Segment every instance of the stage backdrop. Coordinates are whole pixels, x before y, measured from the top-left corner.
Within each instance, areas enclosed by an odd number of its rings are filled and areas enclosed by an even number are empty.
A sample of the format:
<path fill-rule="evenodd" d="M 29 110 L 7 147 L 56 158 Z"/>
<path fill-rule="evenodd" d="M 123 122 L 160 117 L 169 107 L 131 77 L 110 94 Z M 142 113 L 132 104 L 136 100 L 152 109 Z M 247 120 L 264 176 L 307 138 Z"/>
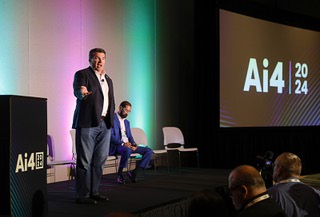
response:
<path fill-rule="evenodd" d="M 1 4 L 0 12 L 1 16 L 0 25 L 1 30 L 0 37 L 0 94 L 9 94 L 47 98 L 48 116 L 48 133 L 54 137 L 54 153 L 57 160 L 70 159 L 72 154 L 72 145 L 69 133 L 71 126 L 75 103 L 72 86 L 73 77 L 75 72 L 80 69 L 89 66 L 88 59 L 88 53 L 91 48 L 102 47 L 107 51 L 106 71 L 113 80 L 115 88 L 116 105 L 125 100 L 129 100 L 133 105 L 132 113 L 129 118 L 133 127 L 140 127 L 146 130 L 151 148 L 155 146 L 155 131 L 154 124 L 155 102 L 155 56 L 156 8 L 155 0 L 140 0 L 136 1 L 118 0 L 54 0 L 41 0 L 9 1 L 3 0 Z M 67 178 L 66 170 L 59 167 L 56 171 L 63 170 L 56 177 L 56 181 Z"/>

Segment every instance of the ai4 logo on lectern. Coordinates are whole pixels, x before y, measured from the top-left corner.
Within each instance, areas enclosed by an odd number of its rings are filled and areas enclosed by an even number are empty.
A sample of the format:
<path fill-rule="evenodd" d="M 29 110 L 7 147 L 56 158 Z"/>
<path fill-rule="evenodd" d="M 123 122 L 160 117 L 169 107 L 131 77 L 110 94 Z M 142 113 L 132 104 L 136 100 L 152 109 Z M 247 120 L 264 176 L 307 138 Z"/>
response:
<path fill-rule="evenodd" d="M 284 73 L 283 66 L 283 62 L 277 62 L 275 67 L 272 72 L 269 69 L 269 60 L 265 58 L 262 62 L 262 66 L 258 64 L 257 59 L 255 58 L 251 58 L 250 57 L 245 81 L 243 91 L 253 91 L 267 93 L 269 92 L 269 88 L 276 88 L 278 93 L 282 94 L 285 87 Z M 308 74 L 308 67 L 306 63 L 300 63 L 298 62 L 294 64 L 295 71 L 292 70 L 292 63 L 293 62 L 289 61 L 288 78 L 288 92 L 290 95 L 293 89 L 295 94 L 308 94 L 308 84 L 307 80 Z M 261 75 L 262 79 L 259 79 Z M 260 71 L 262 67 L 262 72 Z"/>
<path fill-rule="evenodd" d="M 34 153 L 28 153 L 20 154 L 18 155 L 16 164 L 15 173 L 24 172 L 32 170 L 44 169 L 44 152 L 36 152 Z"/>

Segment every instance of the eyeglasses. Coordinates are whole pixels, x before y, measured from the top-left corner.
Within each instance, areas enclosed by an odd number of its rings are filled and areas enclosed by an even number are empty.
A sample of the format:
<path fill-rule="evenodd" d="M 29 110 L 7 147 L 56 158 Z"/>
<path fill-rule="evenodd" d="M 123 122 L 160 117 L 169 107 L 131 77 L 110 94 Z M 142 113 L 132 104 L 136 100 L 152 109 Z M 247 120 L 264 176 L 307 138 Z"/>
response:
<path fill-rule="evenodd" d="M 132 111 L 125 108 L 122 108 L 123 110 L 124 111 L 129 114 L 129 113 Z"/>

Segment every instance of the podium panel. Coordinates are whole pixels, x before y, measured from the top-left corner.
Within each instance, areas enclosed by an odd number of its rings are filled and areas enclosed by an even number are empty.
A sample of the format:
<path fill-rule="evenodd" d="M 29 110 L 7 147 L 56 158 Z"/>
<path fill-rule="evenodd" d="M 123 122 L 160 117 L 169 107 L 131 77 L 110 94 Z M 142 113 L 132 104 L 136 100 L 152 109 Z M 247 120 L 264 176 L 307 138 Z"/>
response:
<path fill-rule="evenodd" d="M 0 215 L 16 217 L 27 216 L 48 216 L 47 199 L 46 166 L 47 145 L 47 100 L 43 98 L 29 97 L 10 95 L 2 95 L 0 98 L 0 147 L 1 145 L 0 157 L 1 161 L 0 166 L 1 175 L 0 182 Z"/>

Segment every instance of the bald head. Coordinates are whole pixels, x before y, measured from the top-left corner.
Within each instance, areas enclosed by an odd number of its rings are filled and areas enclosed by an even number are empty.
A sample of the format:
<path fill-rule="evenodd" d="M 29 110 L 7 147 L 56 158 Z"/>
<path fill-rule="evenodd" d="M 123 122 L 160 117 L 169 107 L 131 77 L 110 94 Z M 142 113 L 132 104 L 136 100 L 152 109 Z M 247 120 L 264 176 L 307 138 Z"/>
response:
<path fill-rule="evenodd" d="M 258 170 L 255 168 L 251 166 L 247 165 L 242 165 L 237 167 L 233 170 L 232 171 L 229 176 L 229 187 L 230 195 L 232 199 L 234 205 L 237 210 L 241 209 L 241 208 L 246 202 L 259 194 L 264 193 L 266 190 L 265 183 Z"/>
<path fill-rule="evenodd" d="M 258 170 L 255 168 L 251 166 L 247 165 L 242 165 L 237 167 L 230 173 L 229 178 L 229 184 L 240 185 L 244 185 L 248 187 L 249 188 L 253 188 L 258 189 L 263 188 L 261 189 L 265 190 L 265 183 Z"/>
<path fill-rule="evenodd" d="M 292 153 L 288 152 L 283 153 L 277 157 L 274 163 L 273 178 L 275 182 L 279 182 L 283 179 L 292 178 L 297 178 L 299 177 L 301 173 L 302 167 L 301 159 L 296 155 Z"/>

